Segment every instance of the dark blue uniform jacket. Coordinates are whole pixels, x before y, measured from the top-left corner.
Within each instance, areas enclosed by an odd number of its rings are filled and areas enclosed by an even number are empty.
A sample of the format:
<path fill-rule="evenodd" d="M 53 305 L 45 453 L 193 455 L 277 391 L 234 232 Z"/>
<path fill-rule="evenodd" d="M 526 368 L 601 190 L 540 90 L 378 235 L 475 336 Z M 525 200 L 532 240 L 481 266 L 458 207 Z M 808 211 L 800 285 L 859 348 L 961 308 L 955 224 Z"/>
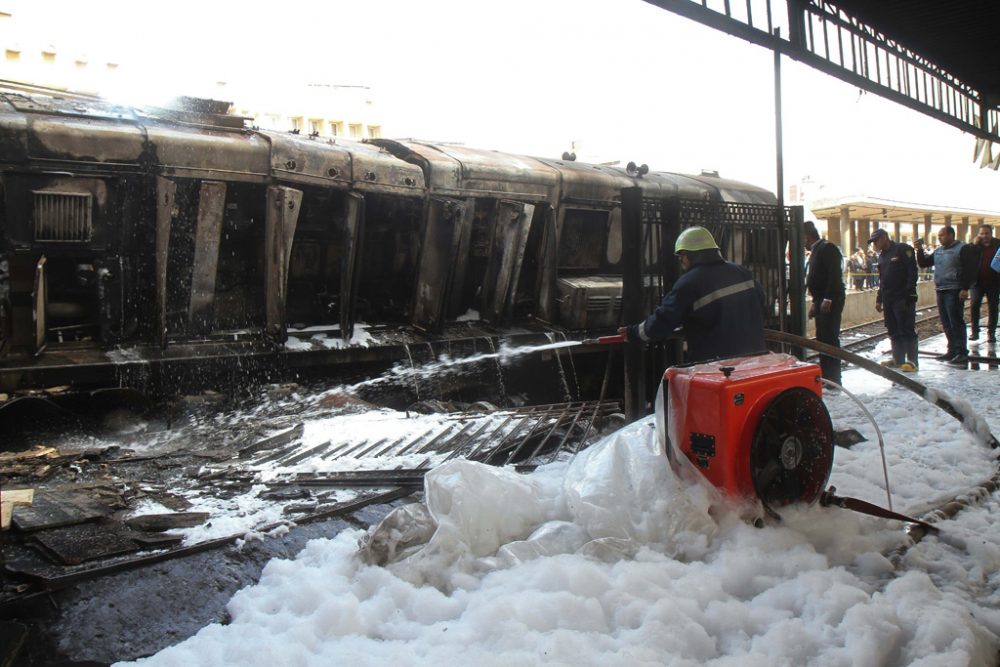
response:
<path fill-rule="evenodd" d="M 683 326 L 690 362 L 752 354 L 766 351 L 763 321 L 764 293 L 749 270 L 719 258 L 718 260 L 695 264 L 676 281 L 672 289 L 663 299 L 659 307 L 643 323 L 629 327 L 629 340 L 657 341 L 669 337 L 677 327 Z"/>
<path fill-rule="evenodd" d="M 891 243 L 878 257 L 878 268 L 880 279 L 879 288 L 876 299 L 877 303 L 890 304 L 904 298 L 909 298 L 915 303 L 917 299 L 916 287 L 917 279 L 917 265 L 913 247 L 903 243 Z"/>

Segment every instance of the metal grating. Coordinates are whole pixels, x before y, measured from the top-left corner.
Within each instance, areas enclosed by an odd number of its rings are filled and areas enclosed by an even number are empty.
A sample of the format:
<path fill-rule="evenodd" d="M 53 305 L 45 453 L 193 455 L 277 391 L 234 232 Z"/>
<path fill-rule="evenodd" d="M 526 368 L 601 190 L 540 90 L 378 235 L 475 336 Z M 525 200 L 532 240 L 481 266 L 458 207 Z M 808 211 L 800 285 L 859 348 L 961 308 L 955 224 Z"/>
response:
<path fill-rule="evenodd" d="M 796 304 L 802 299 L 803 287 L 796 275 L 804 262 L 803 250 L 795 222 L 800 221 L 801 211 L 794 207 L 781 209 L 771 205 L 685 199 L 675 200 L 643 199 L 641 211 L 644 284 L 654 287 L 643 291 L 645 312 L 652 312 L 679 274 L 679 267 L 672 251 L 676 235 L 686 228 L 697 225 L 705 227 L 713 234 L 726 259 L 750 269 L 765 291 L 770 307 L 765 317 L 765 326 L 786 331 L 799 329 Z"/>
<path fill-rule="evenodd" d="M 35 241 L 50 242 L 90 242 L 92 234 L 92 198 L 90 194 L 46 191 L 34 191 L 33 224 Z"/>
<path fill-rule="evenodd" d="M 303 473 L 293 477 L 295 483 L 318 486 L 373 486 L 422 484 L 423 472 L 445 461 L 458 458 L 494 465 L 514 465 L 527 470 L 540 463 L 554 461 L 561 452 L 575 453 L 596 441 L 602 423 L 622 410 L 618 401 L 573 401 L 562 403 L 515 408 L 494 412 L 469 412 L 444 415 L 440 422 L 424 431 L 412 433 L 402 437 L 327 442 L 307 447 L 298 438 L 286 445 L 258 453 L 249 463 L 250 469 L 260 470 L 270 468 L 278 471 L 279 477 L 293 474 L 296 466 L 303 463 L 309 468 L 319 461 L 352 460 L 354 469 L 332 473 Z M 414 468 L 397 467 L 406 456 L 415 457 L 422 462 Z"/>

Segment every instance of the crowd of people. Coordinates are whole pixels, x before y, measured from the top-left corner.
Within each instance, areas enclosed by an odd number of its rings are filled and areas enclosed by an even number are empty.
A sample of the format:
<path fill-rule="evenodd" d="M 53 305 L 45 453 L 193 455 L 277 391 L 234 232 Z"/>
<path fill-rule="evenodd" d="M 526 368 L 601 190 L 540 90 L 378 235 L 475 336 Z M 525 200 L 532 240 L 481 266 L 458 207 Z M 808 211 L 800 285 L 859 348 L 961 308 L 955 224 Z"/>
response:
<path fill-rule="evenodd" d="M 965 367 L 969 361 L 967 340 L 979 340 L 982 301 L 987 303 L 986 341 L 996 343 L 1000 286 L 1000 245 L 988 225 L 980 227 L 973 243 L 957 240 L 953 226 L 943 226 L 937 234 L 938 246 L 926 252 L 920 238 L 911 245 L 893 240 L 884 228 L 876 229 L 867 240 L 871 251 L 857 251 L 846 262 L 839 247 L 822 238 L 812 221 L 804 224 L 804 243 L 807 254 L 806 288 L 811 301 L 807 315 L 816 322 L 816 340 L 839 348 L 841 320 L 846 298 L 845 274 L 857 289 L 869 288 L 877 290 L 874 309 L 881 314 L 891 343 L 891 357 L 881 364 L 911 374 L 919 369 L 918 338 L 915 329 L 919 268 L 931 269 L 939 313 L 948 343 L 946 351 L 937 358 L 954 366 Z M 684 272 L 656 310 L 643 321 L 619 329 L 625 340 L 638 343 L 654 342 L 681 331 L 687 343 L 689 363 L 756 353 L 765 351 L 763 323 L 764 293 L 752 274 L 745 268 L 724 260 L 716 241 L 707 229 L 692 226 L 679 235 L 674 250 Z M 840 361 L 831 355 L 820 355 L 823 377 L 840 385 Z M 971 332 L 967 335 L 965 312 L 969 301 Z M 862 285 L 857 282 L 863 266 Z"/>
<path fill-rule="evenodd" d="M 998 299 L 1000 292 L 1000 247 L 989 226 L 981 226 L 973 243 L 958 241 L 951 225 L 942 226 L 937 235 L 938 245 L 926 252 L 921 239 L 915 239 L 914 246 L 894 241 L 885 229 L 879 228 L 868 239 L 871 250 L 858 250 L 845 262 L 838 247 L 822 239 L 812 222 L 805 224 L 805 244 L 809 254 L 807 269 L 807 289 L 812 300 L 808 317 L 816 319 L 816 339 L 839 347 L 840 313 L 844 300 L 843 270 L 847 270 L 847 278 L 857 290 L 868 288 L 877 290 L 875 309 L 881 313 L 891 342 L 892 357 L 882 364 L 906 372 L 916 372 L 919 367 L 915 314 L 918 299 L 917 288 L 921 268 L 931 270 L 924 275 L 934 281 L 937 305 L 948 348 L 937 359 L 964 368 L 969 360 L 968 340 L 979 340 L 982 302 L 987 302 L 987 342 L 996 343 Z M 839 382 L 839 362 L 829 357 L 821 357 L 825 378 Z M 971 332 L 967 337 L 965 312 L 968 301 Z"/>

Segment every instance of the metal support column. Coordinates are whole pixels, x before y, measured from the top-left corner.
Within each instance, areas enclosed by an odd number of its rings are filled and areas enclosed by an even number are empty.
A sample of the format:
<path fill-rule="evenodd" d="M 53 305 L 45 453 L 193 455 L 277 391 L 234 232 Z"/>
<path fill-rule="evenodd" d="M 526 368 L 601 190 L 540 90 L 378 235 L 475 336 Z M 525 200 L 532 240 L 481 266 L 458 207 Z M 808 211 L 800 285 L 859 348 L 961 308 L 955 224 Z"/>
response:
<path fill-rule="evenodd" d="M 641 321 L 645 315 L 642 303 L 643 286 L 642 211 L 642 189 L 637 187 L 622 189 L 622 217 L 623 285 L 622 306 L 623 320 L 627 325 Z M 626 344 L 624 351 L 624 391 L 626 420 L 632 422 L 643 416 L 645 411 L 645 382 L 644 351 L 642 346 L 637 344 Z"/>

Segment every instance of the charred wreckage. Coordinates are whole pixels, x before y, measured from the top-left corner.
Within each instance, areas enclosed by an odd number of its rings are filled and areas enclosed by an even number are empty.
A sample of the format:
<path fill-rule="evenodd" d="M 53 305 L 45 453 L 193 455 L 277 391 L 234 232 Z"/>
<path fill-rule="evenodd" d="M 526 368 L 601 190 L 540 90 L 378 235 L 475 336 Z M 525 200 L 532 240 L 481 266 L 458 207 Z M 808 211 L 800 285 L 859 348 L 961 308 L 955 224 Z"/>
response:
<path fill-rule="evenodd" d="M 501 340 L 526 343 L 603 333 L 651 308 L 678 271 L 673 257 L 661 251 L 684 226 L 701 223 L 714 230 L 729 258 L 752 268 L 771 296 L 770 327 L 802 333 L 797 231 L 802 209 L 781 209 L 767 190 L 705 173 L 693 176 L 514 155 L 448 144 L 380 139 L 357 142 L 248 128 L 245 118 L 225 114 L 226 104 L 194 99 L 172 109 L 129 109 L 98 100 L 10 92 L 0 95 L 0 176 L 4 201 L 0 223 L 0 392 L 8 394 L 61 385 L 81 389 L 122 386 L 159 394 L 219 377 L 226 386 L 238 376 L 297 377 L 405 360 L 416 344 L 425 357 L 460 353 Z M 605 364 L 595 364 L 598 386 Z"/>

